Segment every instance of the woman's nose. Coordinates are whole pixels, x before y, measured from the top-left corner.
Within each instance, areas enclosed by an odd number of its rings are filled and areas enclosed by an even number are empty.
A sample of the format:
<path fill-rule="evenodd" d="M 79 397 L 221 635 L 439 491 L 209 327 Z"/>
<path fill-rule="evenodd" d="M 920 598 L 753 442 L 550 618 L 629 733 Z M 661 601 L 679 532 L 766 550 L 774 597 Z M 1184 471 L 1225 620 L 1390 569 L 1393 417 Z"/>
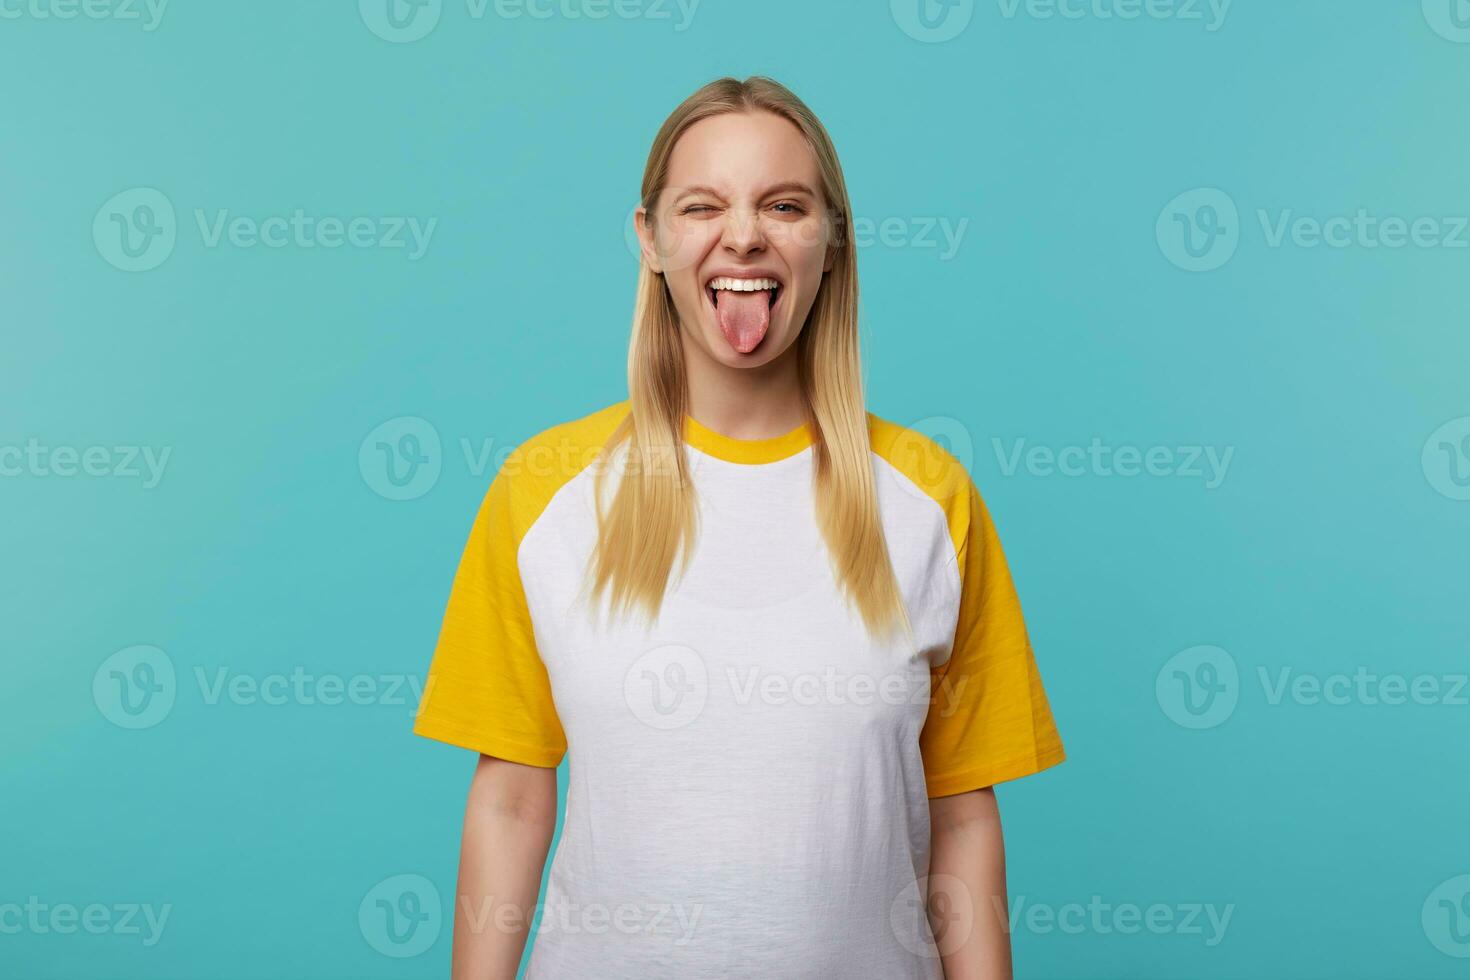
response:
<path fill-rule="evenodd" d="M 743 252 L 765 245 L 765 232 L 758 215 L 752 211 L 743 211 L 732 209 L 727 215 L 724 237 L 724 244 L 732 249 Z"/>

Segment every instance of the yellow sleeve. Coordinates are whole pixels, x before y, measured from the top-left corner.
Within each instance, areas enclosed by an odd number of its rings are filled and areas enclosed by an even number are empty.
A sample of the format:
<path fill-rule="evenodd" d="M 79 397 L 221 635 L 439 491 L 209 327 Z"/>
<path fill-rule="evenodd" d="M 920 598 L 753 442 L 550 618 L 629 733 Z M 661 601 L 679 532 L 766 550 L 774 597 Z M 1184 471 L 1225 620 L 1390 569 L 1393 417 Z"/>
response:
<path fill-rule="evenodd" d="M 513 452 L 496 475 L 478 511 L 456 573 L 413 730 L 417 734 L 515 762 L 544 767 L 556 767 L 566 752 L 566 739 L 553 702 L 549 678 L 537 647 L 518 565 L 519 544 L 539 509 L 517 482 L 520 454 Z"/>
<path fill-rule="evenodd" d="M 1030 645 L 1019 602 L 999 540 L 989 514 L 973 482 L 966 476 L 968 504 L 956 502 L 962 537 L 955 553 L 961 585 L 956 628 L 950 657 L 943 666 L 931 672 L 931 700 L 920 740 L 929 797 L 949 796 L 1031 774 L 1061 762 L 1065 756 Z"/>

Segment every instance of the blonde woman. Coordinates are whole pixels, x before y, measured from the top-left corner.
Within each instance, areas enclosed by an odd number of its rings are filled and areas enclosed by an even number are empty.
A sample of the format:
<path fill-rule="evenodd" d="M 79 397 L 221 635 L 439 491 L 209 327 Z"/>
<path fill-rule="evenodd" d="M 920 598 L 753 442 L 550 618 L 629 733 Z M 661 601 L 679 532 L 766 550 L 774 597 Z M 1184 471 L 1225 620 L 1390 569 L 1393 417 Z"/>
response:
<path fill-rule="evenodd" d="M 708 978 L 994 978 L 1010 976 L 1003 843 L 993 786 L 1064 760 L 995 527 L 966 470 L 934 441 L 866 411 L 861 380 L 852 215 L 836 152 L 820 121 L 791 91 L 766 77 L 712 81 L 675 108 L 653 140 L 635 218 L 642 257 L 629 357 L 629 399 L 540 431 L 505 460 L 481 505 L 454 583 L 415 732 L 479 752 L 464 820 L 452 954 L 456 980 L 514 978 L 538 903 L 542 913 L 528 966 L 531 980 L 632 980 Z M 541 903 L 539 888 L 557 817 L 556 766 L 570 754 L 565 822 Z"/>

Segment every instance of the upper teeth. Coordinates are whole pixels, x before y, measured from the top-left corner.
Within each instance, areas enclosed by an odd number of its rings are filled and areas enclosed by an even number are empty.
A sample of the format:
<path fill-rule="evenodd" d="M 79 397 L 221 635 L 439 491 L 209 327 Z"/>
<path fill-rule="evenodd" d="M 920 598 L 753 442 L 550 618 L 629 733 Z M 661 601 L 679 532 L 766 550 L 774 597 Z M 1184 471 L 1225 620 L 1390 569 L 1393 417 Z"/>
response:
<path fill-rule="evenodd" d="M 716 277 L 709 283 L 709 288 L 717 290 L 753 291 L 778 288 L 779 284 L 776 280 L 768 278 L 744 279 L 725 277 Z"/>

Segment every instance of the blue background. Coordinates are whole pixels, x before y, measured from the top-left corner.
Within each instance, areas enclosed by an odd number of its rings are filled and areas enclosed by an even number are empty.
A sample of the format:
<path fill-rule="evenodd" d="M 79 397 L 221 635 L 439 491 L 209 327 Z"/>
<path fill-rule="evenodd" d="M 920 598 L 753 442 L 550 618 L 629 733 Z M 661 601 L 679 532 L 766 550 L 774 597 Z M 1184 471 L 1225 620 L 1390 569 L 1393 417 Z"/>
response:
<path fill-rule="evenodd" d="M 625 236 L 649 142 L 668 111 L 699 84 L 723 74 L 773 74 L 809 102 L 834 136 L 857 215 L 896 230 L 861 245 L 862 335 L 871 410 L 945 437 L 970 466 L 1002 533 L 1070 760 L 1001 790 L 1013 903 L 1232 908 L 1225 935 L 1017 925 L 1018 977 L 1461 977 L 1470 975 L 1466 754 L 1466 639 L 1470 383 L 1465 216 L 1470 46 L 1442 3 L 1239 0 L 1219 24 L 1173 16 L 1102 17 L 1118 0 L 1069 19 L 990 0 L 949 10 L 950 39 L 925 41 L 912 1 L 814 4 L 704 0 L 687 23 L 672 4 L 629 17 L 501 16 L 447 0 L 421 40 L 385 40 L 369 3 L 171 3 L 154 30 L 117 16 L 61 20 L 44 0 L 9 0 L 0 23 L 0 275 L 5 354 L 0 366 L 0 540 L 6 682 L 0 692 L 0 903 L 170 905 L 162 938 L 25 928 L 0 931 L 0 975 L 42 978 L 434 977 L 448 975 L 449 911 L 422 925 L 417 956 L 386 955 L 361 904 L 382 881 L 411 873 L 451 896 L 471 754 L 411 736 L 412 694 L 389 688 L 423 676 L 472 512 L 504 452 L 535 431 L 626 397 L 625 360 L 636 267 Z M 427 248 L 210 245 L 194 217 L 292 215 L 438 220 Z M 1230 448 L 1219 485 L 1188 472 L 1127 476 L 1091 463 L 1076 475 L 1006 462 L 1014 447 L 1083 447 Z M 1439 220 L 1444 245 L 1273 245 L 1261 218 L 1354 216 Z M 149 271 L 122 271 L 108 201 L 135 188 L 155 188 L 175 210 L 175 246 Z M 122 728 L 104 660 L 142 644 L 177 672 L 173 707 L 151 728 Z M 373 704 L 209 698 L 195 674 L 255 679 L 295 672 L 374 680 Z M 1390 705 L 1356 691 L 1341 705 L 1271 694 L 1281 671 L 1324 679 L 1363 670 L 1441 684 L 1437 702 Z M 400 500 L 361 444 L 383 422 L 441 439 L 413 499 Z M 1207 271 L 1188 271 L 1169 226 L 1209 227 L 1194 189 L 1219 189 L 1237 209 Z M 108 448 L 108 475 L 65 475 L 65 456 L 18 462 L 26 446 Z M 123 466 L 127 446 L 171 453 L 156 486 Z M 1213 645 L 1214 689 L 1200 689 L 1199 645 Z M 936 229 L 945 224 L 964 233 L 950 255 Z M 1204 728 L 1190 708 L 1224 697 Z"/>

